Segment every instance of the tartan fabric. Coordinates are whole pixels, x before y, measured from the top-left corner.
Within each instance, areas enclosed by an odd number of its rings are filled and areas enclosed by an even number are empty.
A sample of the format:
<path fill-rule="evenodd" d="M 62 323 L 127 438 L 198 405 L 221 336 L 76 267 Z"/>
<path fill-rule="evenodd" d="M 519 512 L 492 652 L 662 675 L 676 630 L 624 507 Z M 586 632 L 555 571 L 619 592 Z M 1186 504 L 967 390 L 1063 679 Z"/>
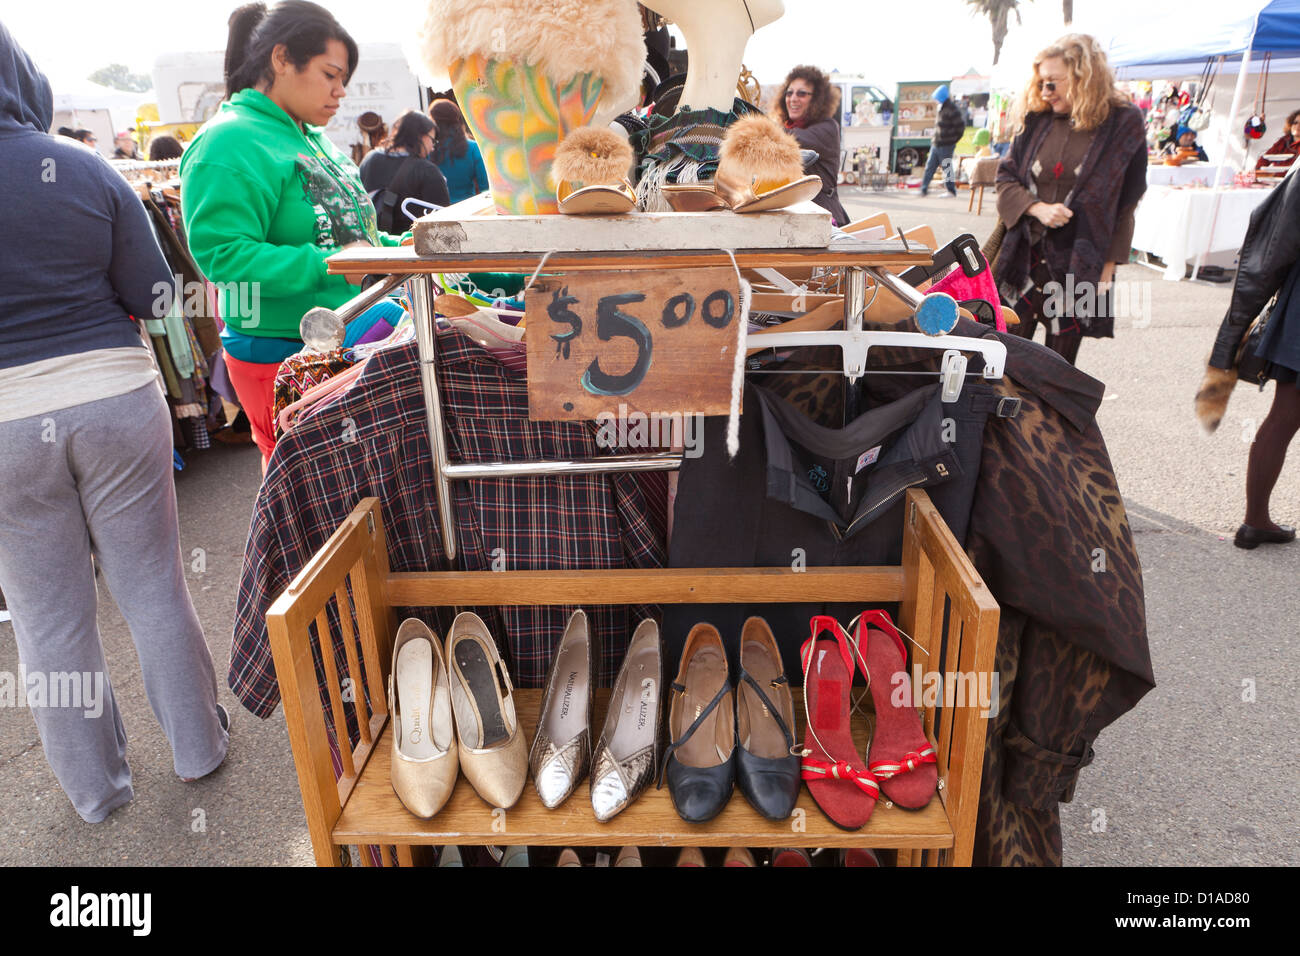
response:
<path fill-rule="evenodd" d="M 355 384 L 335 400 L 309 411 L 277 445 L 254 509 L 241 576 L 228 677 L 232 692 L 249 711 L 266 719 L 281 700 L 265 625 L 266 609 L 361 499 L 371 495 L 380 498 L 392 571 L 445 571 L 415 342 L 377 351 Z M 491 479 L 453 484 L 461 570 L 488 570 L 496 564 L 510 570 L 664 566 L 664 476 L 618 474 L 551 478 Z M 601 453 L 589 423 L 528 421 L 525 380 L 501 366 L 481 347 L 457 331 L 440 332 L 438 365 L 452 457 L 461 460 L 588 457 Z M 517 686 L 540 686 L 572 607 L 478 609 L 494 633 Z M 653 608 L 599 607 L 586 609 L 602 640 L 601 682 L 611 683 L 637 622 Z M 337 614 L 329 608 L 330 640 L 340 675 L 347 670 Z M 425 609 L 418 613 L 444 634 L 452 613 Z M 329 701 L 314 628 L 310 630 L 323 703 Z M 357 740 L 352 704 L 345 704 L 351 740 Z M 333 718 L 326 704 L 325 719 L 333 737 Z"/>
<path fill-rule="evenodd" d="M 716 170 L 721 142 L 727 129 L 741 117 L 759 111 L 749 103 L 737 98 L 731 112 L 724 112 L 710 108 L 699 110 L 681 109 L 669 117 L 651 113 L 646 131 L 634 134 L 642 156 L 642 176 L 654 167 L 667 164 L 674 167 L 684 160 L 702 164 L 699 173 L 699 180 L 712 179 Z"/>

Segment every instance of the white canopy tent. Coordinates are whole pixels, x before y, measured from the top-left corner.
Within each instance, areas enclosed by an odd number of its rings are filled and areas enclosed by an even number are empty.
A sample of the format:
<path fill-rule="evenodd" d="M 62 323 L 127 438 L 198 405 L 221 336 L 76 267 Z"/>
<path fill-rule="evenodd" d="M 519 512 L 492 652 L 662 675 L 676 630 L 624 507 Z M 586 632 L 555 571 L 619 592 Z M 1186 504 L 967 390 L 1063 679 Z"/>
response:
<path fill-rule="evenodd" d="M 138 93 L 121 91 L 84 80 L 73 83 L 62 83 L 53 90 L 54 116 L 53 129 L 63 126 L 88 128 L 94 132 L 98 140 L 98 150 L 102 155 L 111 156 L 113 149 L 113 136 L 120 130 L 134 125 L 139 106 L 154 99 L 153 90 Z"/>

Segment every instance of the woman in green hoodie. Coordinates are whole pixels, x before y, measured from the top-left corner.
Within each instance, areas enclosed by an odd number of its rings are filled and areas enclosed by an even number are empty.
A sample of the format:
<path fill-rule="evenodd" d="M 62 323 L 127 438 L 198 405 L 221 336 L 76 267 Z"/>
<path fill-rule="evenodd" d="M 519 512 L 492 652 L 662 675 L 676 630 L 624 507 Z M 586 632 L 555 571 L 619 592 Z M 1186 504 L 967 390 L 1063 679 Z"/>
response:
<path fill-rule="evenodd" d="M 337 111 L 358 61 L 357 45 L 327 10 L 305 0 L 284 0 L 269 10 L 261 3 L 246 4 L 231 14 L 225 64 L 227 99 L 194 138 L 181 161 L 183 218 L 192 254 L 203 273 L 220 290 L 225 361 L 238 398 L 248 416 L 265 465 L 275 444 L 272 426 L 273 381 L 280 362 L 303 347 L 298 330 L 302 315 L 315 306 L 335 308 L 356 294 L 344 277 L 326 275 L 326 258 L 352 245 L 399 245 L 400 238 L 377 232 L 374 210 L 354 165 L 321 131 Z"/>

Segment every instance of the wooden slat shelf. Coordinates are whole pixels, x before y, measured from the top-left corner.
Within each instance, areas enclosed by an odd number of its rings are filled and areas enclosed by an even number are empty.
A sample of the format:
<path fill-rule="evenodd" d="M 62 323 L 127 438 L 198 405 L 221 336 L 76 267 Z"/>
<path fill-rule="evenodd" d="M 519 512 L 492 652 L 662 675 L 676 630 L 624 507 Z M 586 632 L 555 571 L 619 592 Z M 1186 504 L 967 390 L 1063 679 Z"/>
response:
<path fill-rule="evenodd" d="M 627 809 L 605 825 L 596 821 L 590 809 L 588 781 L 581 783 L 569 800 L 553 811 L 542 806 L 530 778 L 517 805 L 500 814 L 480 798 L 462 774 L 446 807 L 428 822 L 409 814 L 396 796 L 390 784 L 391 727 L 386 727 L 331 833 L 335 844 L 463 844 L 585 846 L 735 846 L 768 847 L 795 845 L 812 847 L 945 848 L 953 846 L 953 832 L 938 794 L 924 809 L 914 811 L 887 805 L 882 797 L 866 828 L 855 832 L 839 829 L 821 812 L 804 786 L 794 815 L 787 821 L 772 823 L 755 812 L 737 789 L 724 811 L 707 824 L 688 824 L 675 814 L 667 788 L 647 790 Z M 542 690 L 515 690 L 526 741 L 532 742 Z M 866 746 L 869 721 L 866 717 L 854 717 L 854 736 L 860 752 Z M 603 723 L 609 691 L 598 690 L 594 724 L 597 736 Z M 795 690 L 797 740 L 804 738 L 801 693 Z"/>
<path fill-rule="evenodd" d="M 333 254 L 327 261 L 329 275 L 427 274 L 449 272 L 506 272 L 532 274 L 546 250 L 529 253 L 449 253 L 423 258 L 409 247 L 358 248 Z M 739 249 L 734 254 L 739 268 L 777 268 L 861 266 L 904 268 L 931 263 L 930 249 L 916 243 L 906 245 L 900 240 L 840 241 L 826 248 Z M 653 270 L 731 266 L 731 257 L 722 250 L 682 250 L 642 251 L 554 252 L 546 261 L 546 272 L 597 270 Z"/>
<path fill-rule="evenodd" d="M 761 584 L 764 602 L 840 601 L 844 594 L 873 593 L 881 603 L 901 601 L 903 594 L 903 572 L 899 566 L 874 567 L 808 568 L 797 572 L 789 568 L 687 569 L 483 572 L 397 573 L 388 575 L 386 591 L 390 602 L 397 606 L 415 606 L 499 604 L 503 594 L 509 594 L 511 603 L 533 605 L 581 605 L 727 603 L 743 587 Z"/>

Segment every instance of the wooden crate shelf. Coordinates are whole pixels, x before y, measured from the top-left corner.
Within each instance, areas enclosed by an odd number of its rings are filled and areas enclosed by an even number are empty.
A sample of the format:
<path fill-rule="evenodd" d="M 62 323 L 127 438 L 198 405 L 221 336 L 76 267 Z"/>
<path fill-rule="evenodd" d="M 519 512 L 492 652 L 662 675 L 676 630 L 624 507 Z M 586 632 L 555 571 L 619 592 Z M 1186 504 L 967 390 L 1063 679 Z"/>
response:
<path fill-rule="evenodd" d="M 390 573 L 379 501 L 365 498 L 276 600 L 266 618 L 314 856 L 320 866 L 340 866 L 358 846 L 362 863 L 392 859 L 387 852 L 372 855 L 365 847 L 391 850 L 400 864 L 415 862 L 421 844 L 867 847 L 897 849 L 899 865 L 970 865 L 988 714 L 975 703 L 939 709 L 923 706 L 922 724 L 937 752 L 941 791 L 918 812 L 878 803 L 868 826 L 859 831 L 840 831 L 822 814 L 804 788 L 794 819 L 775 823 L 761 818 L 737 791 L 722 814 L 705 825 L 687 824 L 674 813 L 667 790 L 649 790 L 609 824 L 598 824 L 591 813 L 586 782 L 557 811 L 543 809 L 530 781 L 516 806 L 496 815 L 462 777 L 448 804 L 432 821 L 422 821 L 405 810 L 391 788 L 386 687 L 398 607 L 425 606 L 767 603 L 822 601 L 861 602 L 862 608 L 897 602 L 900 626 L 927 653 L 926 671 L 991 673 L 999 618 L 998 606 L 923 491 L 907 491 L 901 567 L 749 569 Z M 339 612 L 344 667 L 328 652 L 321 659 L 329 700 L 322 704 L 312 630 L 329 636 L 329 609 Z M 516 693 L 524 738 L 531 743 L 542 691 L 519 689 Z M 361 728 L 359 741 L 340 747 L 326 721 L 338 727 L 352 714 Z M 597 734 L 603 723 L 607 691 L 599 691 L 593 722 Z M 866 746 L 866 715 L 855 717 L 854 730 L 860 751 Z M 797 740 L 802 740 L 802 705 L 796 704 Z M 665 675 L 675 673 L 678 662 L 665 660 Z"/>
<path fill-rule="evenodd" d="M 542 805 L 530 780 L 516 806 L 499 812 L 479 797 L 462 774 L 447 805 L 431 820 L 422 820 L 407 812 L 396 796 L 390 783 L 391 727 L 386 727 L 331 835 L 337 845 L 380 844 L 462 844 L 588 846 L 786 846 L 794 844 L 823 847 L 944 848 L 953 846 L 953 831 L 938 795 L 924 809 L 912 811 L 879 802 L 866 829 L 848 832 L 833 825 L 817 807 L 805 786 L 792 819 L 772 823 L 754 812 L 738 789 L 719 817 L 705 824 L 686 824 L 674 811 L 667 789 L 649 789 L 610 823 L 597 823 L 590 809 L 588 783 L 582 782 L 568 801 L 552 811 Z M 525 739 L 530 742 L 535 731 L 542 690 L 515 690 Z M 597 736 L 603 724 L 609 690 L 600 689 L 593 721 Z M 860 752 L 867 744 L 868 718 L 854 717 L 854 736 Z M 801 693 L 795 690 L 797 741 L 803 738 Z"/>

